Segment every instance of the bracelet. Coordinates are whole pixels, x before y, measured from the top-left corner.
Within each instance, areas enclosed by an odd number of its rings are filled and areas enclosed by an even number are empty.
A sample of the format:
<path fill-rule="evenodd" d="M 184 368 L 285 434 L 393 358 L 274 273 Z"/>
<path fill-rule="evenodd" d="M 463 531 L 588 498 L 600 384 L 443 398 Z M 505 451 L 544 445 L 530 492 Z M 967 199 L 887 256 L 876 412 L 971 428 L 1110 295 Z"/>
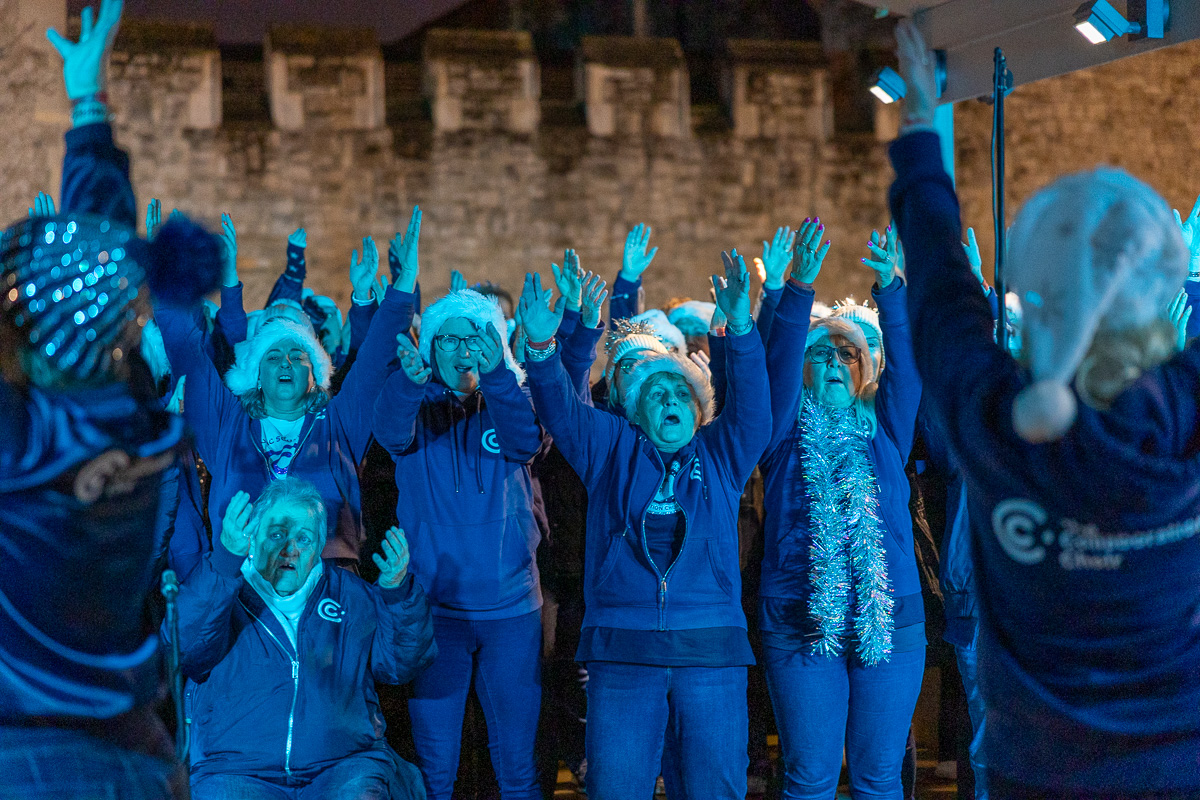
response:
<path fill-rule="evenodd" d="M 557 351 L 557 344 L 556 340 L 552 338 L 546 343 L 536 343 L 544 346 L 538 347 L 531 343 L 526 343 L 526 358 L 531 361 L 543 361 L 551 357 Z"/>
<path fill-rule="evenodd" d="M 745 328 L 740 330 L 735 327 L 732 322 L 727 322 L 726 327 L 727 331 L 734 336 L 740 336 L 749 333 L 754 327 L 754 322 L 752 318 L 746 325 Z"/>
<path fill-rule="evenodd" d="M 73 128 L 85 125 L 108 121 L 109 117 L 107 105 L 93 96 L 89 96 L 74 103 L 71 114 Z"/>

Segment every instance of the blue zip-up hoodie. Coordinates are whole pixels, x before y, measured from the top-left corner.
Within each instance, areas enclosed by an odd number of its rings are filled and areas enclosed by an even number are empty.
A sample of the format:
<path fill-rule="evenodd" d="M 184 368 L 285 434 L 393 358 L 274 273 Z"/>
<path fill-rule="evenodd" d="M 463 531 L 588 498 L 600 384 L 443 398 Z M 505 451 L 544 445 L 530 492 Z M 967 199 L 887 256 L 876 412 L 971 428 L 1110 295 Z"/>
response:
<path fill-rule="evenodd" d="M 375 683 L 404 684 L 433 662 L 436 652 L 425 594 L 409 575 L 399 588 L 381 588 L 327 562 L 298 622 L 295 648 L 269 608 L 241 574 L 242 557 L 231 554 L 219 541 L 182 584 L 178 599 L 181 668 L 188 679 L 186 701 L 191 733 L 192 778 L 207 774 L 237 774 L 277 780 L 287 777 L 309 780 L 348 755 L 377 751 L 383 760 L 390 760 Z"/>
<path fill-rule="evenodd" d="M 978 665 L 988 713 L 985 742 L 990 771 L 1033 788 L 1128 796 L 1173 790 L 1184 796 L 1200 796 L 1200 538 L 1200 347 L 1194 343 L 1163 366 L 1147 371 L 1103 413 L 1080 401 L 1076 421 L 1060 440 L 1036 445 L 1021 440 L 1012 427 L 1013 398 L 1031 379 L 992 339 L 991 315 L 964 258 L 958 204 L 952 182 L 943 169 L 938 135 L 922 130 L 901 137 L 890 148 L 897 177 L 889 198 L 911 268 L 909 305 L 917 360 L 932 408 L 942 424 L 953 457 L 966 477 L 981 615 Z"/>
<path fill-rule="evenodd" d="M 396 462 L 395 480 L 400 491 L 396 516 L 409 541 L 412 570 L 429 597 L 434 615 L 477 620 L 511 618 L 540 609 L 542 599 L 534 554 L 542 536 L 533 512 L 534 496 L 529 467 L 543 447 L 543 436 L 529 399 L 512 372 L 502 364 L 491 372 L 480 374 L 478 391 L 462 400 L 435 379 L 418 386 L 400 369 L 387 380 L 375 406 L 375 436 Z"/>
<path fill-rule="evenodd" d="M 729 337 L 729 385 L 724 413 L 702 428 L 677 455 L 682 465 L 675 482 L 676 498 L 687 520 L 680 553 L 664 575 L 650 557 L 644 527 L 646 510 L 667 474 L 662 456 L 637 427 L 618 415 L 584 405 L 556 353 L 544 361 L 527 361 L 535 408 L 566 459 L 580 476 L 589 493 L 584 575 L 585 618 L 582 626 L 646 630 L 673 630 L 720 627 L 747 627 L 741 603 L 737 522 L 742 491 L 767 443 L 770 408 L 762 341 L 753 329 L 745 335 Z"/>
<path fill-rule="evenodd" d="M 767 356 L 774 426 L 770 445 L 762 463 L 764 476 L 765 542 L 760 597 L 782 601 L 787 613 L 764 613 L 760 624 L 764 631 L 815 636 L 817 631 L 807 608 L 811 592 L 809 506 L 803 475 L 801 432 L 797 419 L 802 397 L 804 355 L 814 291 L 788 281 L 772 322 Z M 878 425 L 869 447 L 869 457 L 879 488 L 879 511 L 885 527 L 883 539 L 888 575 L 895 601 L 892 615 L 897 628 L 924 622 L 924 615 L 909 508 L 910 486 L 904 470 L 912 445 L 921 388 L 912 355 L 903 281 L 898 275 L 885 290 L 872 290 L 879 312 L 887 361 L 874 402 Z"/>
<path fill-rule="evenodd" d="M 323 409 L 306 415 L 289 475 L 310 481 L 317 487 L 326 505 L 330 534 L 323 557 L 357 559 L 365 534 L 362 527 L 358 468 L 370 442 L 373 403 L 395 362 L 396 335 L 408 330 L 412 317 L 412 295 L 389 287 L 357 359 L 338 392 Z M 196 448 L 212 476 L 208 502 L 209 520 L 222 520 L 227 504 L 238 491 L 246 491 L 255 497 L 273 477 L 261 444 L 261 421 L 249 418 L 238 398 L 229 391 L 200 344 L 200 334 L 191 315 L 167 309 L 156 314 L 172 368 L 179 374 L 185 374 L 184 415 L 195 435 Z"/>

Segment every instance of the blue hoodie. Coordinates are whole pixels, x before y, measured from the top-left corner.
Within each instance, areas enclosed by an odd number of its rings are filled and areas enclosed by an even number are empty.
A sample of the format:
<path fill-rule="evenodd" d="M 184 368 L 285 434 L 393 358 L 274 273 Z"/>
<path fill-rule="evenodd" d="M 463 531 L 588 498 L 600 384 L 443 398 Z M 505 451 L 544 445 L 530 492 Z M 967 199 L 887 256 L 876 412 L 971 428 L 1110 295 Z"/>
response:
<path fill-rule="evenodd" d="M 1191 797 L 1200 794 L 1200 538 L 1200 349 L 1195 343 L 1160 367 L 1147 371 L 1103 413 L 1079 401 L 1077 420 L 1059 441 L 1035 445 L 1020 439 L 1011 425 L 1014 397 L 1031 379 L 993 340 L 991 316 L 964 259 L 958 199 L 942 164 L 938 135 L 923 130 L 902 136 L 890 148 L 897 179 L 889 195 L 910 268 L 909 306 L 917 361 L 933 412 L 941 421 L 951 453 L 966 478 L 981 615 L 978 669 L 988 711 L 985 742 L 990 771 L 1031 787 L 1129 795 L 1174 790 Z"/>
<path fill-rule="evenodd" d="M 219 540 L 182 584 L 178 600 L 182 671 L 189 680 L 184 694 L 191 733 L 192 778 L 208 774 L 249 775 L 278 782 L 290 777 L 308 781 L 346 756 L 375 752 L 383 762 L 391 762 L 375 683 L 406 684 L 431 663 L 436 655 L 430 615 L 422 590 L 409 575 L 398 588 L 383 588 L 327 563 L 303 609 L 294 646 L 273 613 L 240 573 L 244 559 L 227 551 Z"/>
<path fill-rule="evenodd" d="M 375 437 L 396 462 L 395 480 L 400 491 L 396 517 L 409 542 L 412 570 L 428 596 L 435 615 L 474 620 L 504 619 L 532 612 L 542 606 L 535 552 L 542 536 L 533 512 L 534 497 L 529 465 L 543 448 L 543 437 L 528 397 L 510 370 L 502 366 L 480 375 L 478 391 L 461 400 L 436 379 L 418 386 L 400 369 L 387 380 L 375 406 Z"/>
<path fill-rule="evenodd" d="M 797 420 L 802 396 L 804 355 L 814 293 L 789 280 L 774 316 L 767 353 L 774 431 L 762 465 L 764 476 L 765 543 L 760 594 L 763 599 L 762 630 L 777 635 L 772 637 L 778 646 L 795 646 L 818 635 L 807 605 L 811 594 L 809 509 L 802 465 L 801 433 Z M 879 488 L 879 511 L 885 527 L 883 539 L 888 577 L 893 590 L 894 648 L 924 645 L 923 633 L 924 609 L 915 557 L 911 515 L 909 509 L 910 485 L 904 470 L 912 445 L 921 389 L 912 356 L 903 279 L 897 276 L 886 289 L 871 292 L 879 309 L 887 361 L 874 402 L 878 426 L 869 446 L 869 457 Z"/>
<path fill-rule="evenodd" d="M 724 413 L 702 428 L 678 454 L 682 466 L 675 483 L 676 498 L 688 522 L 681 549 L 665 575 L 650 559 L 644 528 L 645 511 L 667 474 L 662 456 L 637 427 L 618 415 L 584 405 L 556 353 L 544 361 L 526 361 L 535 407 L 563 455 L 582 479 L 589 495 L 584 574 L 585 627 L 662 631 L 704 628 L 747 628 L 741 603 L 737 524 L 742 491 L 767 442 L 768 390 L 761 338 L 754 331 L 729 338 L 730 385 Z"/>
<path fill-rule="evenodd" d="M 412 295 L 389 288 L 355 363 L 338 392 L 323 409 L 305 416 L 297 451 L 288 473 L 312 482 L 319 490 L 327 508 L 330 536 L 323 556 L 327 558 L 357 559 L 365 535 L 362 527 L 358 468 L 370 443 L 372 410 L 382 384 L 393 367 L 397 335 L 407 330 L 412 320 Z M 249 418 L 239 399 L 230 392 L 202 348 L 201 337 L 192 315 L 164 309 L 157 316 L 173 371 L 187 375 L 184 396 L 184 416 L 195 434 L 196 448 L 212 476 L 208 502 L 209 520 L 218 528 L 230 499 L 241 489 L 255 497 L 273 476 L 261 448 L 261 421 Z"/>

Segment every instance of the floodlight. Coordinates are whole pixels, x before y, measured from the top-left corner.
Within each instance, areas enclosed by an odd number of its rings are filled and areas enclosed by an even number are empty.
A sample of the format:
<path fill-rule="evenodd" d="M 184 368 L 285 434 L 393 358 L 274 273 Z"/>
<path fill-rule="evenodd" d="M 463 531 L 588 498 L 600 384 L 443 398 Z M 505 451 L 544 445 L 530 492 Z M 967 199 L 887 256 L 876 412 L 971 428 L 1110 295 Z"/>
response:
<path fill-rule="evenodd" d="M 1162 38 L 1165 31 L 1168 13 L 1166 0 L 1129 0 L 1128 10 L 1132 19 L 1128 19 L 1114 8 L 1108 0 L 1090 0 L 1081 5 L 1074 14 L 1076 28 L 1091 44 L 1100 44 L 1121 36 L 1129 35 L 1131 40 L 1145 38 Z"/>
<path fill-rule="evenodd" d="M 890 104 L 904 97 L 906 93 L 906 85 L 904 79 L 891 67 L 885 66 L 880 70 L 870 88 L 871 93 L 885 104 Z"/>

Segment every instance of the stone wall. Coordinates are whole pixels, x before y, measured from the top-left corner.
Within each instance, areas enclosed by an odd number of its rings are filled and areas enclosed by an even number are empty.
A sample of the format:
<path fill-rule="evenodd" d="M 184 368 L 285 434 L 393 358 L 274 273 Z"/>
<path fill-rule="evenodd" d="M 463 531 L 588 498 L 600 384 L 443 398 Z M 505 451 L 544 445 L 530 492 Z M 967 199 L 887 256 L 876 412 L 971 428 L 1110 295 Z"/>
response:
<path fill-rule="evenodd" d="M 568 245 L 579 250 L 584 265 L 612 277 L 619 267 L 625 233 L 634 223 L 648 222 L 660 251 L 646 280 L 649 302 L 702 293 L 724 247 L 755 255 L 776 226 L 820 213 L 834 242 L 819 292 L 826 298 L 865 293 L 871 277 L 860 262 L 870 230 L 888 223 L 886 141 L 896 124 L 895 108 L 878 106 L 875 134 L 846 135 L 835 125 L 833 93 L 820 49 L 804 43 L 736 41 L 729 44 L 721 110 L 691 108 L 686 63 L 674 41 L 590 38 L 581 46 L 574 82 L 578 113 L 564 113 L 564 100 L 542 98 L 540 72 L 528 35 L 517 32 L 432 31 L 420 62 L 387 63 L 369 31 L 272 30 L 263 49 L 264 112 L 224 119 L 221 110 L 239 106 L 221 93 L 256 77 L 255 65 L 239 61 L 235 80 L 205 28 L 152 26 L 128 20 L 117 44 L 110 89 L 119 142 L 130 151 L 139 200 L 155 197 L 215 223 L 222 211 L 232 214 L 241 238 L 239 261 L 251 306 L 261 303 L 284 263 L 285 239 L 299 225 L 308 229 L 311 285 L 346 302 L 349 253 L 370 233 L 385 253 L 387 238 L 404 227 L 414 203 L 425 209 L 421 251 L 427 295 L 445 290 L 451 268 L 517 290 L 526 269 L 548 270 Z M 1125 166 L 1163 189 L 1171 203 L 1190 208 L 1188 166 L 1200 120 L 1190 85 L 1200 66 L 1200 44 L 1190 44 L 1019 89 L 1009 99 L 1010 208 L 1059 172 L 1104 161 Z M 0 156 L 5 175 L 0 211 L 8 219 L 23 212 L 35 190 L 52 184 L 48 163 L 61 154 L 61 117 L 54 133 L 39 122 L 14 126 Z M 990 253 L 988 146 L 991 107 L 972 102 L 957 109 L 960 183 L 966 217 Z M 0 95 L 9 119 L 20 119 L 39 85 L 57 83 L 57 61 L 38 33 L 0 54 L 0 73 L 14 88 Z"/>

